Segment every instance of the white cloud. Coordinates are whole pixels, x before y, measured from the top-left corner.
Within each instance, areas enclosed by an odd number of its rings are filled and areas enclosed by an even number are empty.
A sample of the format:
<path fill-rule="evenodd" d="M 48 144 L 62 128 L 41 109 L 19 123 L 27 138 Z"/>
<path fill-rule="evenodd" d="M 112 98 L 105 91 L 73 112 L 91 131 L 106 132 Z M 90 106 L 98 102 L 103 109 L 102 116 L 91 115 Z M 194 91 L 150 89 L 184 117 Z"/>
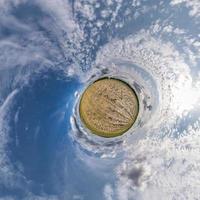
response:
<path fill-rule="evenodd" d="M 41 9 L 46 12 L 48 12 L 58 25 L 67 31 L 67 35 L 68 33 L 70 38 L 71 39 L 81 39 L 83 35 L 82 34 L 81 30 L 80 30 L 78 25 L 75 21 L 74 16 L 73 18 L 72 8 L 69 2 L 64 0 L 59 0 L 51 1 L 43 0 L 41 1 L 37 1 L 37 4 L 39 4 Z M 76 40 L 73 42 L 78 41 Z"/>
<path fill-rule="evenodd" d="M 96 64 L 102 66 L 109 66 L 115 65 L 117 69 L 121 67 L 117 62 L 117 59 L 128 61 L 139 66 L 149 72 L 154 79 L 159 90 L 160 100 L 159 108 L 154 114 L 159 118 L 150 118 L 148 124 L 143 132 L 147 131 L 147 137 L 136 142 L 130 141 L 123 146 L 126 153 L 123 163 L 117 169 L 118 181 L 117 186 L 112 190 L 118 195 L 117 199 L 121 200 L 134 199 L 141 199 L 145 200 L 151 198 L 156 200 L 161 199 L 165 200 L 172 199 L 180 200 L 193 199 L 200 199 L 200 172 L 200 139 L 199 120 L 196 120 L 193 125 L 187 127 L 183 132 L 179 133 L 188 135 L 177 139 L 172 139 L 173 133 L 178 130 L 171 125 L 176 126 L 176 120 L 182 118 L 185 112 L 195 110 L 200 98 L 200 94 L 199 81 L 193 81 L 190 68 L 184 61 L 184 55 L 177 50 L 172 42 L 165 42 L 161 39 L 151 35 L 151 30 L 142 30 L 136 34 L 132 35 L 123 40 L 115 40 L 103 47 L 97 57 Z M 185 34 L 185 32 L 177 29 L 177 34 Z M 174 32 L 174 27 L 171 27 L 170 32 Z M 161 137 L 165 135 L 164 139 L 157 139 Z M 132 73 L 130 68 L 127 73 Z M 189 43 L 187 48 L 191 49 Z"/>
<path fill-rule="evenodd" d="M 13 167 L 11 164 L 8 156 L 7 145 L 10 139 L 8 134 L 9 128 L 8 124 L 10 108 L 13 102 L 13 100 L 18 92 L 19 91 L 15 90 L 11 93 L 10 93 L 0 108 L 0 135 L 1 139 L 0 146 L 0 177 L 1 177 L 0 181 L 0 185 L 4 185 L 6 187 L 11 188 L 17 186 L 17 179 L 19 175 L 13 168 Z"/>
<path fill-rule="evenodd" d="M 159 107 L 160 113 L 158 112 L 155 114 L 158 118 L 156 125 L 160 126 L 158 125 L 166 120 L 169 125 L 170 121 L 173 123 L 177 116 L 181 115 L 185 110 L 189 110 L 198 100 L 200 96 L 200 90 L 197 90 L 198 86 L 194 87 L 191 76 L 189 66 L 185 62 L 183 56 L 174 46 L 172 42 L 165 42 L 160 39 L 154 37 L 146 30 L 141 30 L 138 34 L 128 37 L 124 40 L 115 40 L 108 44 L 104 46 L 100 52 L 98 53 L 96 63 L 101 66 L 101 65 L 105 66 L 107 65 L 111 66 L 113 63 L 115 66 L 116 59 L 128 61 L 140 67 L 148 72 L 154 79 L 159 90 L 160 102 Z M 192 94 L 188 96 L 187 107 L 182 103 L 181 95 L 186 94 L 185 91 L 191 91 Z M 132 74 L 134 70 L 128 69 L 130 74 Z M 192 92 L 192 88 L 194 88 L 196 92 Z M 188 89 L 186 90 L 181 90 L 181 88 Z M 117 66 L 122 69 L 122 66 Z M 161 123 L 160 119 L 162 119 Z"/>
<path fill-rule="evenodd" d="M 114 192 L 111 185 L 110 184 L 106 184 L 104 188 L 104 192 L 105 200 L 114 200 Z"/>
<path fill-rule="evenodd" d="M 171 0 L 171 3 L 170 4 L 174 6 L 177 5 L 184 3 L 186 7 L 190 9 L 189 14 L 190 16 L 195 17 L 200 17 L 200 5 L 199 0 Z"/>
<path fill-rule="evenodd" d="M 199 37 L 189 33 L 189 32 L 187 29 L 181 28 L 176 24 L 173 23 L 173 21 L 166 20 L 163 21 L 157 20 L 150 26 L 149 30 L 152 35 L 157 35 L 157 37 L 161 38 L 165 38 L 165 39 L 174 41 L 175 45 L 180 46 L 178 47 L 182 49 L 182 52 L 181 53 L 185 60 L 186 60 L 192 65 L 197 67 L 200 57 L 200 48 L 198 48 L 199 46 Z"/>
<path fill-rule="evenodd" d="M 147 200 L 150 195 L 153 199 L 157 200 L 162 197 L 163 200 L 174 199 L 178 200 L 191 199 L 200 199 L 200 176 L 199 172 L 200 168 L 200 141 L 199 132 L 192 131 L 188 136 L 181 137 L 183 138 L 173 140 L 169 139 L 158 140 L 150 138 L 147 138 L 138 142 L 138 144 L 127 147 L 127 156 L 125 161 L 118 167 L 118 173 L 119 181 L 117 185 L 118 199 L 121 200 L 121 195 L 131 199 L 137 196 L 137 199 Z M 138 170 L 142 170 L 145 171 L 137 176 L 127 176 L 132 172 L 133 168 L 137 168 L 139 166 Z M 138 177 L 142 179 L 144 173 L 148 174 L 145 179 L 142 180 L 143 184 L 134 184 L 138 179 Z"/>

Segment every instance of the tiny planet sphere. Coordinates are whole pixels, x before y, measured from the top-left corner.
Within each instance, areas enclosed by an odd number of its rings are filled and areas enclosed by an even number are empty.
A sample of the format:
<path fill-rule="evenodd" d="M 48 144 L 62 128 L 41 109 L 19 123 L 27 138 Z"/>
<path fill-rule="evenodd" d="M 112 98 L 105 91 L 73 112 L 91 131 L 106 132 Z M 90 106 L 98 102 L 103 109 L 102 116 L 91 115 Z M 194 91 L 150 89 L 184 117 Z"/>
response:
<path fill-rule="evenodd" d="M 83 122 L 88 129 L 94 134 L 100 136 L 109 138 L 110 137 L 114 137 L 119 136 L 126 132 L 127 130 L 131 128 L 135 121 L 138 115 L 139 111 L 139 104 L 137 96 L 134 90 L 128 84 L 121 80 L 113 78 L 102 78 L 104 79 L 99 79 L 88 86 L 81 96 L 79 107 L 80 117 Z"/>

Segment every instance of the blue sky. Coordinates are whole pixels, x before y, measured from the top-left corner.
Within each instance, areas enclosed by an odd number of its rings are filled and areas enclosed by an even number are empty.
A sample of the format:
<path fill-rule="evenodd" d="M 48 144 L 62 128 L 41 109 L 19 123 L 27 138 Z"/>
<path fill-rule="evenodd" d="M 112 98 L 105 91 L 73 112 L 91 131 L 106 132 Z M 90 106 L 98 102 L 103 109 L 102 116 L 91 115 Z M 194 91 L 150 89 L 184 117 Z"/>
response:
<path fill-rule="evenodd" d="M 154 199 L 199 199 L 200 161 L 200 140 L 199 136 L 200 128 L 200 73 L 199 69 L 200 57 L 200 5 L 198 0 L 155 0 L 151 1 L 139 0 L 107 0 L 103 1 L 61 0 L 50 1 L 44 0 L 29 1 L 23 0 L 0 0 L 0 7 L 0 157 L 0 200 L 31 200 L 36 199 L 47 200 L 126 200 L 130 199 L 145 200 L 150 196 Z M 136 125 L 122 137 L 107 140 L 92 135 L 80 125 L 77 113 L 78 100 L 85 87 L 94 80 L 104 75 L 117 77 L 126 81 L 137 90 L 140 101 L 140 114 Z"/>

